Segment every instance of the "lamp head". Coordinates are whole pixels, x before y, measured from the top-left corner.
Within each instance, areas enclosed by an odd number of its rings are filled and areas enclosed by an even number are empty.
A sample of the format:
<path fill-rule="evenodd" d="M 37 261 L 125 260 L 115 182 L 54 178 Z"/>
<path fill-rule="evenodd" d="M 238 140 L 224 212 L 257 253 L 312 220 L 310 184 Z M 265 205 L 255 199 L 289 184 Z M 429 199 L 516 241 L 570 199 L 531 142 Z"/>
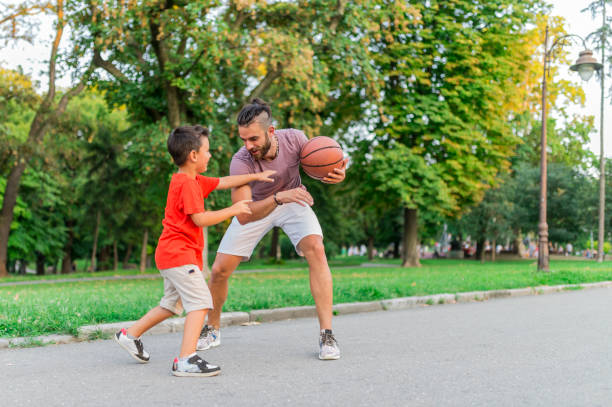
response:
<path fill-rule="evenodd" d="M 575 63 L 575 64 L 570 67 L 570 70 L 578 72 L 582 80 L 587 81 L 591 78 L 594 72 L 602 69 L 603 65 L 597 62 L 596 58 L 593 57 L 593 51 L 586 49 L 579 53 L 579 57 Z"/>

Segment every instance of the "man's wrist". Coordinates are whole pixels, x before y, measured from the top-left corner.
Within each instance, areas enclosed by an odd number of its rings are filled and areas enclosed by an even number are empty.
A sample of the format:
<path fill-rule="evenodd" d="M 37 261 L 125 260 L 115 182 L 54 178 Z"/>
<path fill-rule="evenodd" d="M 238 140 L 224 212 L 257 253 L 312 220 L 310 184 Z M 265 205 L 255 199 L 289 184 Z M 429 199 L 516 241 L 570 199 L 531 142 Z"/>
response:
<path fill-rule="evenodd" d="M 277 197 L 277 193 L 274 193 L 273 195 L 273 199 L 277 206 L 279 206 L 283 204 Z"/>

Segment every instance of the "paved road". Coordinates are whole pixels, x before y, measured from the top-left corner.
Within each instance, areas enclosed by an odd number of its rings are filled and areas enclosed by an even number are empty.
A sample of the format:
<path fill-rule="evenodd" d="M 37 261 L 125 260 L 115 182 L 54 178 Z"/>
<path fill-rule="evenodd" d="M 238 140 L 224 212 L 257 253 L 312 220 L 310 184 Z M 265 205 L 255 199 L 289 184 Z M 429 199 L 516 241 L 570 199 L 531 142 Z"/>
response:
<path fill-rule="evenodd" d="M 0 350 L 1 405 L 10 406 L 238 406 L 545 406 L 603 406 L 612 404 L 612 291 L 607 288 L 538 296 L 496 300 L 480 303 L 433 306 L 410 310 L 347 315 L 335 318 L 335 329 L 344 353 L 342 360 L 323 362 L 316 359 L 316 321 L 309 319 L 224 328 L 222 347 L 201 353 L 210 361 L 222 365 L 222 375 L 212 378 L 175 378 L 169 374 L 170 364 L 181 340 L 178 334 L 147 336 L 144 341 L 153 356 L 149 365 L 138 365 L 111 340 L 34 348 Z"/>

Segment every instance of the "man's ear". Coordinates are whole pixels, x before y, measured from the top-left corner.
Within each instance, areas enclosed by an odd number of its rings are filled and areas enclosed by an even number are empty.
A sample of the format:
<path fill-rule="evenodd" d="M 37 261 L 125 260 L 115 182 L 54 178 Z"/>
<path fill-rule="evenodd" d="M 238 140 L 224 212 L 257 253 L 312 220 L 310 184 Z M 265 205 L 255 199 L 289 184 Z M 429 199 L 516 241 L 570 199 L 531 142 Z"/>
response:
<path fill-rule="evenodd" d="M 269 137 L 272 137 L 273 136 L 275 131 L 275 127 L 273 126 L 269 126 L 267 130 L 267 133 Z"/>

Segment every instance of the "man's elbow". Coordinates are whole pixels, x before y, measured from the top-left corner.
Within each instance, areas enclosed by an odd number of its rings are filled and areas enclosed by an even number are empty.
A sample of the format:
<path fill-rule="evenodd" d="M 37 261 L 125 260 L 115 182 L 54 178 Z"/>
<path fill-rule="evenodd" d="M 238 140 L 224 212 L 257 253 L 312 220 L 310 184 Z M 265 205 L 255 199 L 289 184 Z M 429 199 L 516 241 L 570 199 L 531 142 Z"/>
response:
<path fill-rule="evenodd" d="M 241 216 L 236 216 L 237 219 L 240 224 L 243 225 L 248 223 L 252 221 L 248 215 L 239 215 Z"/>

